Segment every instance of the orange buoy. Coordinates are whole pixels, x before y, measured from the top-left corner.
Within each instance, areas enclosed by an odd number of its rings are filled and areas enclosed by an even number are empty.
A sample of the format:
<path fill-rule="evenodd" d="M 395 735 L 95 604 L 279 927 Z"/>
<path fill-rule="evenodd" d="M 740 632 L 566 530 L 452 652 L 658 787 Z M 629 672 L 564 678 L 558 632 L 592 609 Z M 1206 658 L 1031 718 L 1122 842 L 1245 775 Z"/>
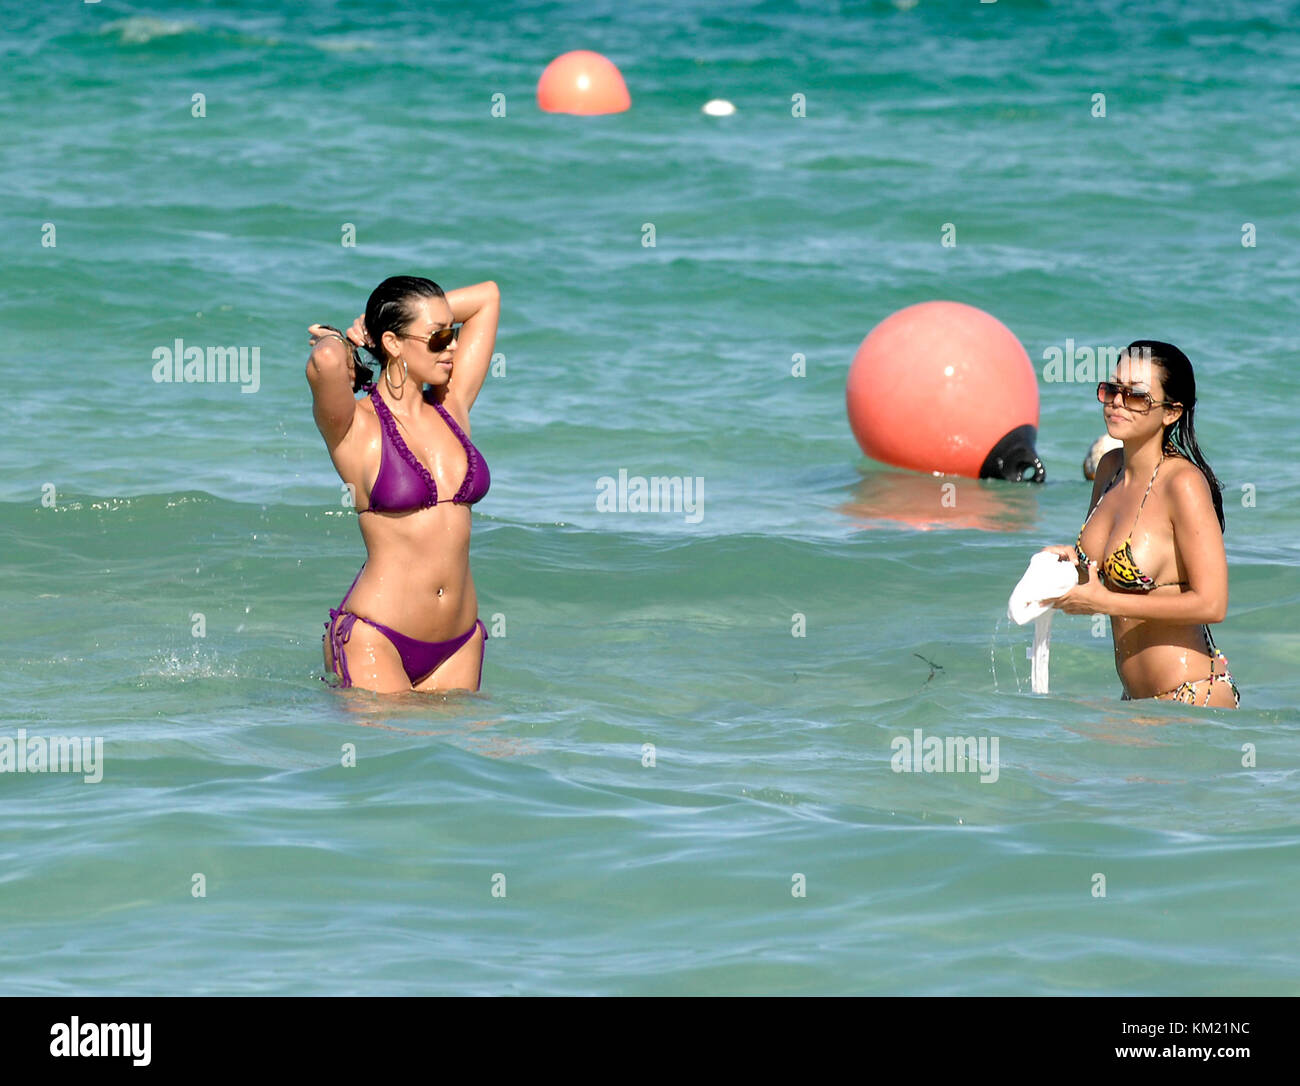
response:
<path fill-rule="evenodd" d="M 563 54 L 552 61 L 543 72 L 537 86 L 538 107 L 543 111 L 588 115 L 621 112 L 630 108 L 630 97 L 619 69 L 603 55 L 592 51 L 578 50 Z"/>
<path fill-rule="evenodd" d="M 1046 473 L 1035 451 L 1039 413 L 1037 378 L 1028 356 L 1015 334 L 992 315 L 961 302 L 931 301 L 904 308 L 881 321 L 862 341 L 851 364 L 845 392 L 850 425 L 858 444 L 868 457 L 901 467 L 940 474 L 1042 482 Z"/>

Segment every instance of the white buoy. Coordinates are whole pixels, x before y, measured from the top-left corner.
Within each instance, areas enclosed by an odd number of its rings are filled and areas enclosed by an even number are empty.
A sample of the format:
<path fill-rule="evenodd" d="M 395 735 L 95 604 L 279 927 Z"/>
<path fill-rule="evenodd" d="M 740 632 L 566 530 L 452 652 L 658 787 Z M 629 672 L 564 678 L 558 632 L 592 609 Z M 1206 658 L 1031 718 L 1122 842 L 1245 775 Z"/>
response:
<path fill-rule="evenodd" d="M 706 115 L 713 116 L 728 116 L 735 113 L 736 108 L 731 102 L 721 99 L 712 99 L 703 106 L 703 111 Z"/>

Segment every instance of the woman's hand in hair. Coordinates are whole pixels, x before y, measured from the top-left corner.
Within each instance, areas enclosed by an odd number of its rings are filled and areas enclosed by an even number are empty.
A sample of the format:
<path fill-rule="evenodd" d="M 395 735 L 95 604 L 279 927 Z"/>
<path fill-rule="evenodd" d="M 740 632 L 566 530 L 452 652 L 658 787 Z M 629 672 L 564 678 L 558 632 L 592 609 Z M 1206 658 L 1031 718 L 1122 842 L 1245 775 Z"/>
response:
<path fill-rule="evenodd" d="M 309 363 L 309 367 L 313 362 L 318 372 L 325 372 L 337 368 L 341 369 L 346 368 L 349 389 L 353 385 L 355 378 L 355 355 L 353 350 L 345 345 L 337 331 L 330 327 L 320 324 L 312 324 L 308 330 L 311 337 L 312 354 Z"/>
<path fill-rule="evenodd" d="M 348 339 L 357 347 L 370 347 L 375 346 L 371 341 L 365 325 L 364 314 L 357 317 L 347 332 Z"/>

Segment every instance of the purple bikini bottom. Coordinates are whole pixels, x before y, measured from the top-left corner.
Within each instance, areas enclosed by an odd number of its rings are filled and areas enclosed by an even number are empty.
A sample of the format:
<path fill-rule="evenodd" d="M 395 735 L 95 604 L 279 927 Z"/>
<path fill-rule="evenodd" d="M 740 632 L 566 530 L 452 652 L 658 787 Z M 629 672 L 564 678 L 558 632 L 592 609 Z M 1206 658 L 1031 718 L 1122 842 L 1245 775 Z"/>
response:
<path fill-rule="evenodd" d="M 363 570 L 364 564 L 337 608 L 329 610 L 330 619 L 324 624 L 327 631 L 322 640 L 329 637 L 335 663 L 341 679 L 340 689 L 352 686 L 343 645 L 349 641 L 353 625 L 359 620 L 378 630 L 387 637 L 397 650 L 404 670 L 413 686 L 446 661 L 470 639 L 478 628 L 482 627 L 484 642 L 488 639 L 485 625 L 478 618 L 467 632 L 455 638 L 440 642 L 427 642 L 410 637 L 379 623 L 346 610 L 345 605 Z M 481 655 L 476 689 L 481 686 L 483 651 Z"/>

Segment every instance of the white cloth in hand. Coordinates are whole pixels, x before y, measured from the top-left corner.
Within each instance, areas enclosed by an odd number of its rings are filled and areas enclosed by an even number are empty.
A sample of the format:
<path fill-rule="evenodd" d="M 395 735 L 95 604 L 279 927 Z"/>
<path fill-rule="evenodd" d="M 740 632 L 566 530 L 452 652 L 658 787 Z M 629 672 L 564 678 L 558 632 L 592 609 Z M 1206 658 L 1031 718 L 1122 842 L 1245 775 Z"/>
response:
<path fill-rule="evenodd" d="M 1034 693 L 1048 693 L 1048 669 L 1051 621 L 1054 613 L 1051 605 L 1040 602 L 1061 597 L 1078 583 L 1077 565 L 1052 552 L 1040 551 L 1032 557 L 1026 571 L 1011 594 L 1008 604 L 1008 617 L 1019 625 L 1024 625 L 1031 621 L 1035 622 L 1031 675 L 1031 688 Z"/>

